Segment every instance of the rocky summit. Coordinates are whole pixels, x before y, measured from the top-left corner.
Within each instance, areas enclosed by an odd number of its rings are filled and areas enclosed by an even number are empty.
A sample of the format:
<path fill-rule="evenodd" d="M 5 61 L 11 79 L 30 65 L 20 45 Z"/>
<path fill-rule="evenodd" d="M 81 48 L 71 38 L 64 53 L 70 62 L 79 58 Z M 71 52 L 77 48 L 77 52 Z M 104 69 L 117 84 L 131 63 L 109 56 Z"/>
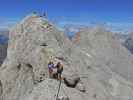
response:
<path fill-rule="evenodd" d="M 128 52 L 126 48 L 121 45 L 115 38 L 112 33 L 103 29 L 99 27 L 95 27 L 91 29 L 86 29 L 79 31 L 72 40 L 69 40 L 62 31 L 59 31 L 58 28 L 48 21 L 47 19 L 34 14 L 31 14 L 25 18 L 19 23 L 10 31 L 8 45 L 7 56 L 5 60 L 0 68 L 0 100 L 133 100 L 133 56 Z M 51 60 L 55 63 L 60 62 L 64 65 L 64 69 L 62 75 L 64 78 L 61 82 L 55 79 L 49 78 L 48 68 L 48 64 Z M 58 89 L 60 90 L 57 98 Z"/>

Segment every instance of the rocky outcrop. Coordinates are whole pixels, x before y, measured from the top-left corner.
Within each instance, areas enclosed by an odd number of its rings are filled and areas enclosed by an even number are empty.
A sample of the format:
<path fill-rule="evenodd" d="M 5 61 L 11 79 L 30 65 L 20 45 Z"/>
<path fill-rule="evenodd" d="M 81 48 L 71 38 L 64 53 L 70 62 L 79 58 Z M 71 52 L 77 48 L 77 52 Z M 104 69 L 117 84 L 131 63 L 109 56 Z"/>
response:
<path fill-rule="evenodd" d="M 0 44 L 0 66 L 2 64 L 6 57 L 7 53 L 7 48 L 8 44 L 6 43 L 2 44 Z"/>
<path fill-rule="evenodd" d="M 127 35 L 127 39 L 126 39 L 123 44 L 133 55 L 133 33 L 131 33 Z"/>
<path fill-rule="evenodd" d="M 7 53 L 8 41 L 8 33 L 10 33 L 6 30 L 2 30 L 4 31 L 0 30 L 0 65 L 1 65 L 6 57 Z"/>
<path fill-rule="evenodd" d="M 125 48 L 121 46 L 119 42 L 114 39 L 111 33 L 100 28 L 96 28 L 82 31 L 80 37 L 78 41 L 74 43 L 68 40 L 67 37 L 46 19 L 42 17 L 35 15 L 29 15 L 12 29 L 9 35 L 9 44 L 7 53 L 7 57 L 2 65 L 0 69 L 0 94 L 1 100 L 55 100 L 58 91 L 59 85 L 59 81 L 49 78 L 47 65 L 50 60 L 54 61 L 56 64 L 59 60 L 64 66 L 64 70 L 62 76 L 66 78 L 62 82 L 59 94 L 59 99 L 64 100 L 64 99 L 75 100 L 123 100 L 132 98 L 133 92 L 133 83 L 132 62 L 133 58 L 132 57 Z"/>

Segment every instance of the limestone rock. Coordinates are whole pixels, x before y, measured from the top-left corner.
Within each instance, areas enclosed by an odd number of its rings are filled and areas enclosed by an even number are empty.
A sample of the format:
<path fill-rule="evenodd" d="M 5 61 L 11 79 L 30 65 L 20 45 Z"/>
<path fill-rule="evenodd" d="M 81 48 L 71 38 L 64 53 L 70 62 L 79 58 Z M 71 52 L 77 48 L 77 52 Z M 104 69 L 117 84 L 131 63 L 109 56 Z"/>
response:
<path fill-rule="evenodd" d="M 65 77 L 68 83 L 75 84 L 75 79 L 81 79 L 76 82 L 76 85 L 72 88 L 66 85 L 65 80 L 62 82 L 59 94 L 59 97 L 67 97 L 71 100 L 127 100 L 132 98 L 133 92 L 133 67 L 132 69 L 133 63 L 132 64 L 133 58 L 124 47 L 121 46 L 120 43 L 113 38 L 112 33 L 109 32 L 100 28 L 96 28 L 82 31 L 80 37 L 78 41 L 73 43 L 67 37 L 45 18 L 39 16 L 35 15 L 30 15 L 25 18 L 19 23 L 11 30 L 9 35 L 10 39 L 9 40 L 8 47 L 7 56 L 4 62 L 0 68 L 0 100 L 55 100 L 59 86 L 59 81 L 49 78 L 47 65 L 50 60 L 53 60 L 56 64 L 59 60 L 64 66 L 64 70 L 62 76 Z"/>

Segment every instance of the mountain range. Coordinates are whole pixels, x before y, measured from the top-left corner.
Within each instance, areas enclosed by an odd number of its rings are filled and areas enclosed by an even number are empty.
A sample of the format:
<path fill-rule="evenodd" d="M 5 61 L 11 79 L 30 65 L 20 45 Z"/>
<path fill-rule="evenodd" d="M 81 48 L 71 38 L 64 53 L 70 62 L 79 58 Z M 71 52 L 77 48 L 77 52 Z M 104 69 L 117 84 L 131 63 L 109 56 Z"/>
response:
<path fill-rule="evenodd" d="M 133 56 L 125 47 L 121 45 L 120 41 L 115 37 L 113 33 L 103 28 L 99 27 L 94 27 L 90 29 L 84 29 L 77 33 L 71 40 L 67 37 L 63 31 L 61 31 L 44 17 L 41 17 L 35 14 L 30 14 L 16 25 L 11 31 L 10 29 L 8 44 L 7 55 L 5 60 L 0 68 L 0 100 L 131 100 L 133 97 L 133 61 Z M 55 65 L 59 62 L 64 65 L 64 69 L 62 75 L 62 80 L 55 79 L 49 77 L 48 64 L 51 60 Z M 61 81 L 61 86 L 59 85 Z"/>

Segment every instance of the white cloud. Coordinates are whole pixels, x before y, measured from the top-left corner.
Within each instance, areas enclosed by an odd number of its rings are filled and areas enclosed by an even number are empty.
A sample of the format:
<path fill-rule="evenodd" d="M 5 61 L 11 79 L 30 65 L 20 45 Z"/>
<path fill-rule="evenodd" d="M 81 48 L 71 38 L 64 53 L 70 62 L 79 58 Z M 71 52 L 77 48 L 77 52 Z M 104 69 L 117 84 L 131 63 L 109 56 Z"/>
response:
<path fill-rule="evenodd" d="M 133 23 L 125 22 L 110 22 L 96 23 L 92 23 L 91 21 L 89 22 L 79 22 L 71 21 L 67 21 L 63 20 L 65 21 L 59 21 L 57 24 L 59 27 L 64 28 L 65 25 L 76 26 L 91 26 L 100 25 L 104 25 L 104 27 L 105 27 L 109 30 L 114 32 L 118 32 L 125 33 L 133 32 Z"/>
<path fill-rule="evenodd" d="M 125 33 L 132 32 L 133 30 L 133 23 L 127 22 L 104 22 L 104 24 L 102 23 L 94 23 L 90 21 L 85 21 L 87 22 L 81 21 L 74 21 L 66 19 L 61 19 L 57 21 L 56 24 L 61 30 L 64 30 L 64 26 L 67 25 L 69 25 L 75 27 L 70 29 L 73 30 L 77 30 L 75 29 L 83 26 L 94 26 L 98 24 L 102 25 L 106 25 L 103 27 L 105 27 L 110 30 L 114 32 L 121 32 Z M 5 29 L 9 29 L 17 23 L 20 19 L 12 18 L 0 18 L 0 30 Z"/>
<path fill-rule="evenodd" d="M 125 22 L 121 23 L 123 22 L 116 23 L 118 22 L 108 22 L 107 24 L 107 28 L 112 31 L 116 32 L 120 32 L 125 33 L 132 32 L 133 30 L 133 23 L 129 23 Z"/>

